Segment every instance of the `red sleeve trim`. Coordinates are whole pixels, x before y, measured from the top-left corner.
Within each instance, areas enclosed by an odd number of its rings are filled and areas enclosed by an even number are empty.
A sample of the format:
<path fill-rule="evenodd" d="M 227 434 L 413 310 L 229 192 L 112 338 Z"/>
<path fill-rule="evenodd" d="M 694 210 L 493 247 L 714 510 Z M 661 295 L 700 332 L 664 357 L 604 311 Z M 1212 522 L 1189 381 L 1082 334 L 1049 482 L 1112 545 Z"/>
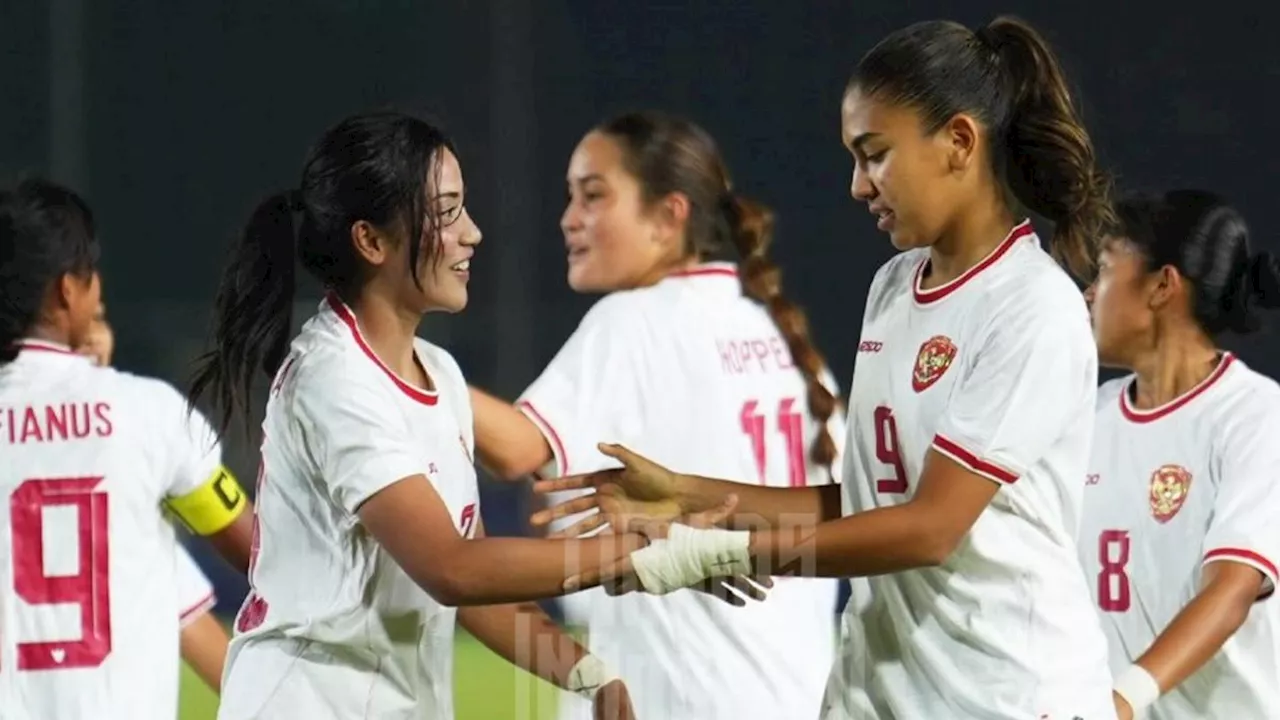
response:
<path fill-rule="evenodd" d="M 216 604 L 217 599 L 215 592 L 211 592 L 195 604 L 180 613 L 180 627 L 184 627 L 199 616 L 204 614 L 211 610 Z"/>
<path fill-rule="evenodd" d="M 933 440 L 932 447 L 973 472 L 994 481 L 1007 485 L 1015 483 L 1018 479 L 1018 475 L 996 464 L 981 458 L 945 436 L 939 434 Z"/>
<path fill-rule="evenodd" d="M 1241 563 L 1255 568 L 1265 576 L 1267 583 L 1257 600 L 1266 599 L 1275 593 L 1278 576 L 1276 565 L 1267 558 L 1253 551 L 1239 548 L 1219 548 L 1206 552 L 1203 561 L 1203 565 L 1214 561 L 1227 560 Z"/>
<path fill-rule="evenodd" d="M 517 408 L 521 409 L 537 425 L 551 445 L 556 459 L 559 472 L 562 477 L 568 475 L 569 462 L 562 442 L 559 435 L 554 428 L 534 406 L 530 401 L 522 400 L 516 403 Z"/>

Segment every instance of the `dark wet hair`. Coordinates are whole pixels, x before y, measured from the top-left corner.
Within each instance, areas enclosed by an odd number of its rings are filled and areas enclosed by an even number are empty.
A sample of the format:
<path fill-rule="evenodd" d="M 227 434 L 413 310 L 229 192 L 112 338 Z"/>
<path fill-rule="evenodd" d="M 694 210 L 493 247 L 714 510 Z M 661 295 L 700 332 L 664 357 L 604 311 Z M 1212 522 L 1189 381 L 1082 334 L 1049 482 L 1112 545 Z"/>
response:
<path fill-rule="evenodd" d="M 23 181 L 11 189 L 0 191 L 0 362 L 12 361 L 18 353 L 16 342 L 29 334 L 37 320 L 50 287 L 67 273 L 86 278 L 96 271 L 100 253 L 92 212 L 84 199 L 70 189 L 43 179 L 34 178 Z"/>
<path fill-rule="evenodd" d="M 969 114 L 984 124 L 989 134 L 995 172 L 1020 204 L 1055 223 L 1052 247 L 1055 256 L 1081 280 L 1091 276 L 1101 231 L 1114 220 L 1110 200 L 1111 180 L 1097 165 L 1093 144 L 1074 104 L 1060 63 L 1043 37 L 1022 20 L 1002 16 L 976 32 L 950 21 L 920 22 L 890 34 L 863 57 L 849 81 L 849 90 L 918 110 L 928 132 L 934 132 L 959 113 Z"/>
<path fill-rule="evenodd" d="M 1280 265 L 1270 251 L 1252 252 L 1247 224 L 1241 214 L 1222 197 L 1210 192 L 1196 189 L 1179 189 L 1160 195 L 1136 195 L 1125 198 L 1117 204 L 1117 223 L 1109 234 L 1122 239 L 1142 256 L 1146 271 L 1153 272 L 1165 266 L 1172 266 L 1190 283 L 1192 290 L 1192 309 L 1196 322 L 1213 338 L 1226 331 L 1246 334 L 1259 330 L 1263 324 L 1258 309 L 1280 307 Z"/>
<path fill-rule="evenodd" d="M 189 391 L 192 402 L 209 392 L 220 410 L 218 427 L 224 432 L 236 410 L 248 418 L 252 380 L 259 369 L 273 377 L 288 352 L 297 262 L 329 290 L 349 297 L 366 277 L 366 269 L 352 244 L 352 226 L 361 220 L 405 238 L 421 238 L 409 244 L 409 267 L 416 284 L 422 253 L 433 259 L 439 251 L 439 229 L 426 206 L 428 187 L 439 179 L 443 149 L 454 150 L 451 142 L 439 128 L 419 118 L 392 111 L 377 111 L 350 116 L 327 130 L 307 154 L 298 190 L 275 193 L 257 205 L 234 247 L 214 301 L 213 349 L 201 357 Z"/>

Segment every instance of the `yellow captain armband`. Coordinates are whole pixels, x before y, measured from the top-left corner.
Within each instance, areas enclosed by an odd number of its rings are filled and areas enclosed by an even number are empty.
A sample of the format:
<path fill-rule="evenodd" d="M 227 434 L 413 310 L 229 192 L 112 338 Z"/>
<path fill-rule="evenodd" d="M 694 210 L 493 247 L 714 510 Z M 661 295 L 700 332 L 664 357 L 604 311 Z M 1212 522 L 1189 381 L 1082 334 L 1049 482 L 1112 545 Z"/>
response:
<path fill-rule="evenodd" d="M 209 478 L 196 490 L 186 495 L 167 499 L 167 506 L 195 533 L 202 536 L 213 535 L 229 526 L 241 513 L 247 505 L 246 496 L 233 474 L 225 467 L 219 466 Z"/>

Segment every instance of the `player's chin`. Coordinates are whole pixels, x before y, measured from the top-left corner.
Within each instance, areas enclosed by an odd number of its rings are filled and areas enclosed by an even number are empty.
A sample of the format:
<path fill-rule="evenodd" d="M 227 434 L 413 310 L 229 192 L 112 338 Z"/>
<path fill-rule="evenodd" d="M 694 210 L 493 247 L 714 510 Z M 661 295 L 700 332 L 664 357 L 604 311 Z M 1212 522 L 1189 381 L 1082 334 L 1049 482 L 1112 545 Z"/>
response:
<path fill-rule="evenodd" d="M 926 246 L 928 243 L 921 242 L 918 235 L 907 230 L 900 230 L 896 229 L 889 232 L 889 238 L 892 246 L 899 251 L 905 251 Z"/>
<path fill-rule="evenodd" d="M 452 287 L 438 287 L 427 299 L 427 305 L 428 311 L 451 313 L 458 313 L 465 309 L 468 303 L 469 295 L 466 286 L 459 284 Z"/>
<path fill-rule="evenodd" d="M 590 264 L 583 262 L 574 263 L 570 262 L 567 274 L 567 282 L 571 289 L 580 293 L 608 292 L 614 289 L 611 284 L 605 281 L 600 273 L 594 271 Z"/>

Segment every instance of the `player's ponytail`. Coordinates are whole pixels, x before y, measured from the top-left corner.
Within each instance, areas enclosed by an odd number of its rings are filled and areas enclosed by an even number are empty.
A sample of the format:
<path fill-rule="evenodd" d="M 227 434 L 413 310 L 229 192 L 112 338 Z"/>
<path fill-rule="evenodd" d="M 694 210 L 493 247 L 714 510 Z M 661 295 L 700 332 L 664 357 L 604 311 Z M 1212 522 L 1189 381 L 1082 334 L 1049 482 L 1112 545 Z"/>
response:
<path fill-rule="evenodd" d="M 1001 71 L 1010 84 L 1008 121 L 1003 138 L 994 138 L 997 160 L 1015 198 L 1032 211 L 1054 222 L 1055 226 L 1051 248 L 1056 258 L 1081 280 L 1091 277 L 1102 232 L 1115 221 L 1110 198 L 1111 180 L 1098 166 L 1093 143 L 1078 113 L 1060 63 L 1042 36 L 1027 24 L 1014 18 L 1000 17 L 977 32 L 977 37 L 996 54 Z"/>
<path fill-rule="evenodd" d="M 274 375 L 286 354 L 290 336 L 293 297 L 296 281 L 296 224 L 306 212 L 298 192 L 285 192 L 269 196 L 256 207 L 232 250 L 215 298 L 212 324 L 213 348 L 199 358 L 189 393 L 193 403 L 207 392 L 218 409 L 217 428 L 224 433 L 238 412 L 247 422 L 251 415 L 249 403 L 256 373 L 261 370 L 268 376 Z"/>
<path fill-rule="evenodd" d="M 764 305 L 788 346 L 793 362 L 806 381 L 808 407 L 812 416 L 821 426 L 810 455 L 814 462 L 831 470 L 836 456 L 836 444 L 827 427 L 827 422 L 837 409 L 837 399 L 821 379 L 826 365 L 825 359 L 813 343 L 806 315 L 803 310 L 783 294 L 781 269 L 769 259 L 768 250 L 772 240 L 774 221 L 773 213 L 765 206 L 727 192 L 721 203 L 730 231 L 730 237 L 739 257 L 739 275 L 744 293 Z"/>

